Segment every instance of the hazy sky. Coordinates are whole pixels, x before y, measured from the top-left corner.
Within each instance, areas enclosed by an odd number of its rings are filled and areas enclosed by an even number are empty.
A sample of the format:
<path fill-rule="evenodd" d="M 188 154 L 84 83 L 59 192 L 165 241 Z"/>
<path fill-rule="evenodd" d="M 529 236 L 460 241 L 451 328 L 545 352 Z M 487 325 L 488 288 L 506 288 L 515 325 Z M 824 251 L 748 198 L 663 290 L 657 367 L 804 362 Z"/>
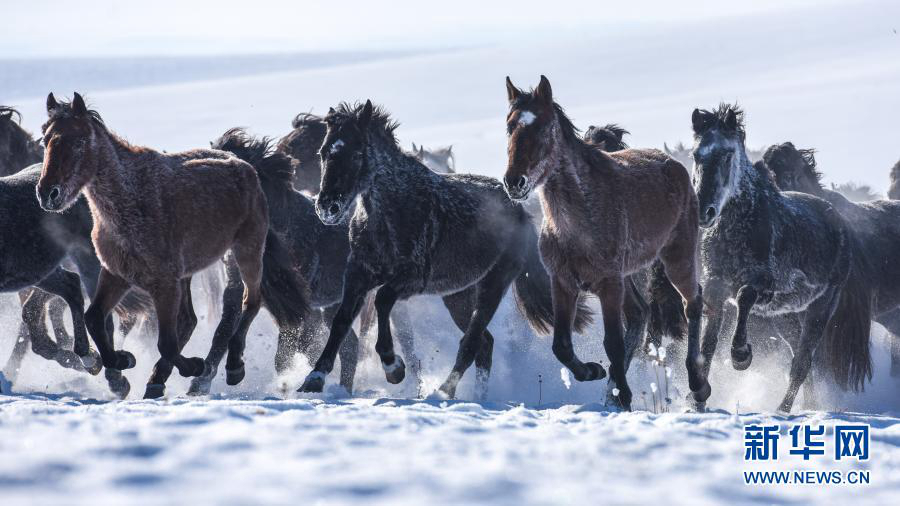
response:
<path fill-rule="evenodd" d="M 529 0 L 496 2 L 483 0 L 426 1 L 308 0 L 289 2 L 269 0 L 158 0 L 147 2 L 83 0 L 76 3 L 60 0 L 0 1 L 4 21 L 0 36 L 0 58 L 24 58 L 38 56 L 229 53 L 246 52 L 440 48 L 479 45 L 518 39 L 577 37 L 609 30 L 625 30 L 633 24 L 678 22 L 693 19 L 715 19 L 742 14 L 785 10 L 809 4 L 839 3 L 835 0 L 764 0 L 744 1 L 698 0 L 683 2 L 668 0 L 630 1 L 561 1 Z"/>

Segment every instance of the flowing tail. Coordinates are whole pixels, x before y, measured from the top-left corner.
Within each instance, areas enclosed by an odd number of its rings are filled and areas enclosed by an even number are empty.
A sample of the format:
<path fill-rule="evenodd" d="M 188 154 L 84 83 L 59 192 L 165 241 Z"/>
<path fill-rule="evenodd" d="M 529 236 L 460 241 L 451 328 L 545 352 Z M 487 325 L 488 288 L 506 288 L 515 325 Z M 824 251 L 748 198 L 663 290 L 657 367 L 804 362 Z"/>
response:
<path fill-rule="evenodd" d="M 553 326 L 554 320 L 554 314 L 551 293 L 551 280 L 540 257 L 537 241 L 537 235 L 530 223 L 526 245 L 528 253 L 526 260 L 525 268 L 519 275 L 515 281 L 514 295 L 519 311 L 526 319 L 535 332 L 541 334 L 547 334 Z M 593 320 L 593 313 L 587 306 L 582 298 L 579 298 L 574 325 L 574 330 L 581 333 Z"/>
<path fill-rule="evenodd" d="M 298 327 L 310 309 L 309 285 L 293 261 L 292 255 L 284 246 L 274 231 L 270 228 L 267 235 L 264 255 L 261 288 L 263 303 L 280 327 Z M 285 191 L 290 191 L 294 170 L 288 157 L 273 150 L 271 138 L 254 138 L 241 128 L 231 128 L 210 145 L 215 149 L 229 151 L 255 168 L 265 195 L 271 206 Z"/>
<path fill-rule="evenodd" d="M 293 259 L 276 234 L 270 230 L 267 236 L 263 261 L 263 270 L 261 282 L 261 293 L 264 305 L 272 315 L 279 327 L 295 327 L 299 326 L 310 310 L 309 285 L 298 269 L 294 265 Z"/>
<path fill-rule="evenodd" d="M 868 270 L 859 246 L 855 240 L 851 240 L 852 247 L 851 269 L 840 295 L 836 309 L 826 328 L 823 345 L 826 353 L 826 360 L 836 382 L 843 389 L 863 390 L 866 381 L 872 379 L 872 369 L 870 343 L 870 336 L 872 312 L 872 296 L 866 274 Z"/>
<path fill-rule="evenodd" d="M 657 346 L 661 344 L 663 337 L 668 336 L 675 340 L 682 340 L 686 333 L 686 322 L 683 299 L 667 277 L 663 264 L 660 260 L 656 260 L 651 266 L 648 290 L 649 294 L 650 317 L 647 340 Z"/>

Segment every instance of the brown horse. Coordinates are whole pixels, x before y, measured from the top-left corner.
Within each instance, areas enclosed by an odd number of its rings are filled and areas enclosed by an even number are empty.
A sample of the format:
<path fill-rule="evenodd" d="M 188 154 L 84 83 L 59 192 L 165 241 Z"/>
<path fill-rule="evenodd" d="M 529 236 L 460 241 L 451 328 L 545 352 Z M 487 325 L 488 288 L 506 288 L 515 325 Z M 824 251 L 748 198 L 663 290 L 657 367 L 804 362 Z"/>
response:
<path fill-rule="evenodd" d="M 503 184 L 512 200 L 524 200 L 533 189 L 538 189 L 544 215 L 540 241 L 541 256 L 551 275 L 554 318 L 553 352 L 579 381 L 597 380 L 606 375 L 599 364 L 582 362 L 574 353 L 571 337 L 571 325 L 580 293 L 586 291 L 599 296 L 605 330 L 604 345 L 610 364 L 610 379 L 618 390 L 617 398 L 624 409 L 630 409 L 632 396 L 626 380 L 626 354 L 622 319 L 627 277 L 660 258 L 671 281 L 683 298 L 687 317 L 689 342 L 687 364 L 691 389 L 696 399 L 703 401 L 709 396 L 710 387 L 701 374 L 699 359 L 699 336 L 702 302 L 697 270 L 698 204 L 687 169 L 658 150 L 632 149 L 607 153 L 585 142 L 560 106 L 554 102 L 549 81 L 542 75 L 540 83 L 534 91 L 524 92 L 506 80 L 510 109 L 507 119 L 508 135 L 508 166 Z"/>
<path fill-rule="evenodd" d="M 195 324 L 190 298 L 190 276 L 222 258 L 231 249 L 240 270 L 244 285 L 241 317 L 230 340 L 226 367 L 228 384 L 238 384 L 244 376 L 243 353 L 247 329 L 261 307 L 261 291 L 275 292 L 283 310 L 305 315 L 307 304 L 305 282 L 276 255 L 281 252 L 275 237 L 268 234 L 268 208 L 255 168 L 228 153 L 208 149 L 166 154 L 145 147 L 133 146 L 107 129 L 98 112 L 88 109 L 78 93 L 71 103 L 57 102 L 51 93 L 47 100 L 48 121 L 42 128 L 46 149 L 37 195 L 43 209 L 60 212 L 71 205 L 83 189 L 93 217 L 92 241 L 103 266 L 95 295 L 85 315 L 86 325 L 98 348 L 105 367 L 120 370 L 134 366 L 134 357 L 126 351 L 117 351 L 103 321 L 132 285 L 150 293 L 157 311 L 159 332 L 158 347 L 162 356 L 153 375 L 161 385 L 175 366 L 182 376 L 199 376 L 209 367 L 201 358 L 187 358 L 180 354 Z M 274 314 L 271 302 L 266 304 Z"/>

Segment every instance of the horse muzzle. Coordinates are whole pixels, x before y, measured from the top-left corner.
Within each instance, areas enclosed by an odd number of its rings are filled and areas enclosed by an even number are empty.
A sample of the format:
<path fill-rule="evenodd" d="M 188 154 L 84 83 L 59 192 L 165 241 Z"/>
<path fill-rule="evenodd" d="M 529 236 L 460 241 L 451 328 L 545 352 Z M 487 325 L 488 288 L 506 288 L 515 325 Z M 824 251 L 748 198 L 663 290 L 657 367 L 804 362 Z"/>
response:
<path fill-rule="evenodd" d="M 533 187 L 533 184 L 526 175 L 522 175 L 514 178 L 505 177 L 503 181 L 504 188 L 508 196 L 515 201 L 522 201 L 526 200 Z"/>
<path fill-rule="evenodd" d="M 321 203 L 317 201 L 316 206 L 316 212 L 323 224 L 330 225 L 338 225 L 342 220 L 346 206 L 342 205 L 341 203 L 336 201 Z"/>
<path fill-rule="evenodd" d="M 719 217 L 719 213 L 715 206 L 706 206 L 701 209 L 699 220 L 699 226 L 702 228 L 708 228 L 713 226 L 717 222 Z"/>
<path fill-rule="evenodd" d="M 66 200 L 63 188 L 59 185 L 53 185 L 46 189 L 42 189 L 39 185 L 37 189 L 37 196 L 41 207 L 47 211 L 58 211 L 64 208 Z"/>

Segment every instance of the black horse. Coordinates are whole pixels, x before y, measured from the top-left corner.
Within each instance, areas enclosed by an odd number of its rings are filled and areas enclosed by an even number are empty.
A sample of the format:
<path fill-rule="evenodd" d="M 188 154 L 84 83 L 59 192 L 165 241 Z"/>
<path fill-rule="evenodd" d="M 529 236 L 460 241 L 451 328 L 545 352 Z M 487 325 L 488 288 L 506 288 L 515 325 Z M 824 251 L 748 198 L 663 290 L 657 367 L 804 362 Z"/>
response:
<path fill-rule="evenodd" d="M 36 186 L 41 173 L 41 165 L 34 165 L 14 175 L 0 178 L 0 288 L 0 292 L 18 291 L 34 287 L 62 298 L 70 309 L 74 334 L 73 343 L 54 343 L 47 334 L 41 316 L 46 298 L 34 290 L 26 297 L 23 312 L 33 351 L 44 358 L 56 361 L 65 367 L 98 374 L 102 365 L 98 354 L 90 348 L 85 328 L 82 282 L 91 296 L 95 291 L 100 267 L 90 237 L 92 222 L 87 203 L 81 198 L 69 209 L 61 213 L 48 213 L 41 208 L 36 197 Z M 106 376 L 111 390 L 121 397 L 126 397 L 131 387 L 120 371 L 106 369 Z M 82 276 L 60 267 L 68 259 L 73 262 Z M 112 326 L 111 318 L 106 325 Z"/>
<path fill-rule="evenodd" d="M 848 223 L 858 239 L 860 247 L 859 254 L 866 258 L 862 265 L 868 268 L 864 278 L 874 294 L 873 305 L 874 319 L 892 334 L 892 360 L 891 375 L 900 377 L 900 266 L 893 257 L 900 249 L 900 201 L 890 200 L 876 200 L 868 202 L 853 202 L 840 193 L 825 188 L 821 183 L 821 174 L 818 170 L 813 150 L 796 148 L 791 142 L 769 147 L 764 156 L 765 163 L 774 174 L 777 184 L 782 190 L 797 191 L 811 194 L 828 201 Z"/>
<path fill-rule="evenodd" d="M 474 360 L 477 368 L 477 395 L 485 393 L 492 360 L 493 338 L 487 327 L 508 287 L 515 282 L 518 306 L 535 329 L 546 331 L 553 321 L 549 279 L 540 259 L 535 228 L 524 208 L 508 199 L 499 181 L 491 178 L 462 174 L 438 175 L 401 150 L 394 135 L 396 125 L 386 113 L 368 101 L 364 104 L 341 104 L 326 115 L 327 134 L 321 149 L 323 172 L 321 190 L 315 203 L 321 221 L 332 226 L 343 222 L 353 208 L 350 226 L 350 256 L 344 276 L 343 296 L 332 325 L 326 348 L 299 390 L 307 392 L 321 392 L 340 347 L 369 290 L 378 288 L 375 300 L 378 322 L 377 351 L 389 383 L 399 383 L 405 376 L 405 363 L 395 352 L 388 318 L 395 303 L 416 294 L 440 294 L 456 325 L 464 332 L 453 370 L 438 392 L 440 396 L 454 397 L 458 382 Z M 578 310 L 577 327 L 582 328 L 590 319 L 583 305 Z"/>
<path fill-rule="evenodd" d="M 278 344 L 275 359 L 276 372 L 280 374 L 289 369 L 296 353 L 301 352 L 311 360 L 316 344 L 316 332 L 324 322 L 331 322 L 341 299 L 343 275 L 350 249 L 347 226 L 326 226 L 317 217 L 312 199 L 291 187 L 294 180 L 294 165 L 291 158 L 273 149 L 271 141 L 267 138 L 253 139 L 243 129 L 233 128 L 211 144 L 213 148 L 230 152 L 257 168 L 269 208 L 270 229 L 278 235 L 292 261 L 309 283 L 311 307 L 325 311 L 314 311 L 300 326 L 279 322 Z M 227 349 L 227 340 L 240 312 L 240 303 L 243 290 L 239 271 L 231 258 L 226 256 L 226 287 L 223 297 L 224 315 L 214 337 L 214 344 L 206 360 L 211 366 L 211 374 L 193 379 L 189 394 L 207 394 L 217 367 Z M 341 384 L 348 392 L 352 392 L 358 352 L 358 336 L 350 329 L 349 338 L 341 346 Z M 415 355 L 411 339 L 404 339 L 400 341 L 405 353 Z M 406 324 L 395 322 L 397 328 L 406 328 Z M 405 336 L 411 337 L 410 333 L 400 332 Z"/>
<path fill-rule="evenodd" d="M 694 136 L 694 182 L 700 205 L 700 224 L 704 229 L 701 250 L 706 280 L 703 292 L 710 311 L 701 347 L 703 369 L 707 375 L 719 337 L 723 303 L 732 296 L 736 299 L 738 311 L 731 352 L 733 366 L 740 370 L 749 367 L 753 352 L 746 339 L 748 315 L 772 316 L 795 313 L 802 317 L 802 332 L 791 363 L 789 386 L 779 409 L 789 413 L 799 388 L 808 375 L 814 351 L 824 341 L 831 371 L 839 384 L 860 388 L 871 375 L 869 348 L 871 301 L 864 266 L 865 258 L 858 254 L 857 239 L 841 217 L 828 202 L 807 194 L 780 191 L 764 164 L 752 164 L 747 157 L 742 112 L 737 106 L 724 104 L 712 111 L 695 109 L 692 116 Z M 699 408 L 706 399 L 696 399 Z"/>

